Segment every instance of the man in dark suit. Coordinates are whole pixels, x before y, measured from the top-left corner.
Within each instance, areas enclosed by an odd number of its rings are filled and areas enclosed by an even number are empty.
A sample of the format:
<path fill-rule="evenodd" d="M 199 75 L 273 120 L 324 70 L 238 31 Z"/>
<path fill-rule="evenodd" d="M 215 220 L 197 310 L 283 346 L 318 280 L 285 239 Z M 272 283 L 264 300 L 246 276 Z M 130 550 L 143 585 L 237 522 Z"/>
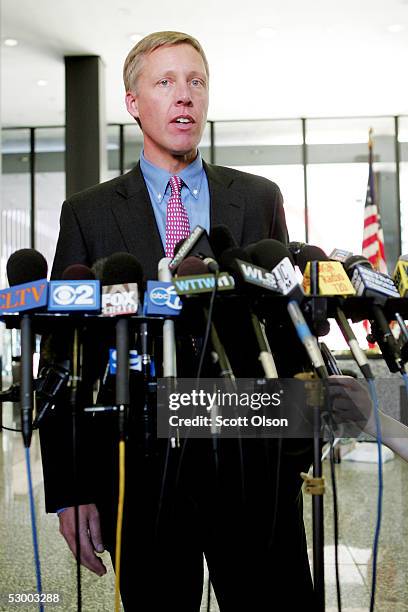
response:
<path fill-rule="evenodd" d="M 222 612 L 242 609 L 270 610 L 294 579 L 299 588 L 284 595 L 289 605 L 306 604 L 312 590 L 299 503 L 299 454 L 286 461 L 282 473 L 280 500 L 282 511 L 276 508 L 276 481 L 264 467 L 271 457 L 265 446 L 248 445 L 249 501 L 242 502 L 237 453 L 226 443 L 221 451 L 220 471 L 215 480 L 209 445 L 194 444 L 184 457 L 185 472 L 180 476 L 178 453 L 172 454 L 166 464 L 165 449 L 145 463 L 133 447 L 131 435 L 127 453 L 127 502 L 124 525 L 121 593 L 127 610 L 173 609 L 188 612 L 199 610 L 202 586 L 202 554 L 204 550 Z M 192 229 L 199 221 L 206 229 L 219 224 L 227 225 L 241 247 L 264 238 L 288 239 L 279 187 L 264 178 L 203 163 L 197 148 L 205 126 L 208 104 L 209 69 L 204 52 L 196 39 L 178 32 L 160 32 L 147 36 L 130 51 L 124 67 L 127 109 L 143 130 L 144 148 L 139 165 L 129 173 L 75 195 L 64 203 L 52 277 L 57 279 L 68 265 L 79 263 L 90 264 L 117 251 L 128 251 L 137 257 L 147 278 L 156 278 L 158 261 L 169 252 L 169 203 L 173 195 L 170 178 L 181 177 L 181 202 Z M 115 501 L 117 493 L 114 417 L 92 424 L 83 448 L 79 488 L 81 555 L 82 564 L 101 576 L 106 570 L 95 551 L 114 550 Z M 75 555 L 75 533 L 68 418 L 54 416 L 41 432 L 47 511 L 59 511 L 60 530 Z M 156 517 L 161 498 L 160 520 Z M 164 469 L 167 479 L 162 489 Z M 301 466 L 307 469 L 307 458 Z"/>

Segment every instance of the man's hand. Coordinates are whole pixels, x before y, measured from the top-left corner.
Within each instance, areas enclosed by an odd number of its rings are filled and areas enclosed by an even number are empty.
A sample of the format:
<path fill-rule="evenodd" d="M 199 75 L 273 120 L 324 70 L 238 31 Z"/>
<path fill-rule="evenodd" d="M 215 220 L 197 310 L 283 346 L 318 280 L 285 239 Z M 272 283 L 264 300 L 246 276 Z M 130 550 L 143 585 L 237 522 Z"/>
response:
<path fill-rule="evenodd" d="M 366 383 L 362 381 L 349 376 L 341 375 L 334 375 L 329 377 L 328 382 L 328 388 L 334 422 L 338 425 L 343 425 L 355 426 L 359 429 L 365 431 L 369 421 L 374 418 L 373 407 Z"/>
<path fill-rule="evenodd" d="M 104 550 L 101 535 L 99 514 L 95 504 L 87 504 L 78 506 L 80 544 L 81 564 L 99 576 L 104 575 L 107 570 L 101 560 L 95 553 L 95 551 L 102 553 Z M 59 514 L 60 528 L 60 532 L 64 537 L 70 549 L 76 558 L 75 518 L 75 507 L 69 507 Z"/>

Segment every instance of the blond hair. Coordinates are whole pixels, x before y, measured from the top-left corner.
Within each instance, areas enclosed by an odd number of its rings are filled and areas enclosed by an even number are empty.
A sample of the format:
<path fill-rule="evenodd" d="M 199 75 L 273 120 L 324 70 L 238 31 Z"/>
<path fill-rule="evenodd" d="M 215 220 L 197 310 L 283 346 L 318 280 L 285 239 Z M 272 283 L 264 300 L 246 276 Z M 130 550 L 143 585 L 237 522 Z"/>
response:
<path fill-rule="evenodd" d="M 126 58 L 123 70 L 123 76 L 126 92 L 134 90 L 136 86 L 137 79 L 140 74 L 144 57 L 159 47 L 183 44 L 189 44 L 200 54 L 203 60 L 207 76 L 209 78 L 209 69 L 208 62 L 203 49 L 197 39 L 185 33 L 172 31 L 163 31 L 159 32 L 155 32 L 146 36 L 133 47 Z"/>

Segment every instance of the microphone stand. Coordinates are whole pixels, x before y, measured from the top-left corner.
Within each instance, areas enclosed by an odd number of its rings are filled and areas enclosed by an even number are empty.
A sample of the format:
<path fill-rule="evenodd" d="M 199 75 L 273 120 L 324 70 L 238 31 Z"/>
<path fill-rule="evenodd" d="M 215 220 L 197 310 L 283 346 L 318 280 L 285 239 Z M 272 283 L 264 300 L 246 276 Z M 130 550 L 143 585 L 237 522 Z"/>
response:
<path fill-rule="evenodd" d="M 72 374 L 70 382 L 70 402 L 72 414 L 72 440 L 73 462 L 74 509 L 75 523 L 75 538 L 77 555 L 76 556 L 77 582 L 77 611 L 81 612 L 82 607 L 81 596 L 81 552 L 79 528 L 78 477 L 79 472 L 78 449 L 77 439 L 78 441 L 79 384 L 82 379 L 82 344 L 80 340 L 79 326 L 75 325 L 74 332 L 72 362 Z"/>
<path fill-rule="evenodd" d="M 141 357 L 143 378 L 144 382 L 144 397 L 145 397 L 143 409 L 144 434 L 145 450 L 145 457 L 147 457 L 151 454 L 152 448 L 152 442 L 154 433 L 153 426 L 153 419 L 156 394 L 157 383 L 152 379 L 151 372 L 151 355 L 149 351 L 149 331 L 147 323 L 142 323 L 140 331 L 141 341 L 141 349 L 142 353 Z"/>
<path fill-rule="evenodd" d="M 324 550 L 324 511 L 323 496 L 325 492 L 325 481 L 322 471 L 322 459 L 320 435 L 321 431 L 321 410 L 324 404 L 324 395 L 322 391 L 322 385 L 314 373 L 301 373 L 296 375 L 296 378 L 305 381 L 306 405 L 313 413 L 313 469 L 312 476 L 301 472 L 301 476 L 305 483 L 305 493 L 312 495 L 313 548 L 313 574 L 315 605 L 314 612 L 324 612 L 325 608 Z"/>
<path fill-rule="evenodd" d="M 324 612 L 325 608 L 324 544 L 324 505 L 325 481 L 322 470 L 321 433 L 321 410 L 324 404 L 324 395 L 322 391 L 322 384 L 315 374 L 306 373 L 295 376 L 305 381 L 306 401 L 307 407 L 311 409 L 313 416 L 313 468 L 312 477 L 302 472 L 302 477 L 305 482 L 305 492 L 312 495 L 313 550 L 313 575 L 315 602 L 315 612 Z M 315 298 L 311 297 L 310 312 L 313 327 L 318 331 L 320 326 L 327 318 L 327 300 L 319 297 Z M 310 261 L 310 292 L 312 296 L 319 296 L 319 261 Z M 321 380 L 325 378 L 320 372 Z"/>
<path fill-rule="evenodd" d="M 26 313 L 21 316 L 21 382 L 21 425 L 24 444 L 25 448 L 29 448 L 31 444 L 32 432 L 33 396 L 33 343 L 31 321 L 31 315 Z"/>
<path fill-rule="evenodd" d="M 176 390 L 177 369 L 176 347 L 175 324 L 174 320 L 170 318 L 165 318 L 163 325 L 163 378 L 165 381 L 167 389 L 166 389 L 168 396 Z M 160 260 L 158 266 L 158 279 L 163 282 L 172 282 L 172 274 L 169 268 L 171 258 L 165 257 Z M 175 432 L 171 432 L 169 440 L 172 448 L 180 447 L 178 428 Z"/>

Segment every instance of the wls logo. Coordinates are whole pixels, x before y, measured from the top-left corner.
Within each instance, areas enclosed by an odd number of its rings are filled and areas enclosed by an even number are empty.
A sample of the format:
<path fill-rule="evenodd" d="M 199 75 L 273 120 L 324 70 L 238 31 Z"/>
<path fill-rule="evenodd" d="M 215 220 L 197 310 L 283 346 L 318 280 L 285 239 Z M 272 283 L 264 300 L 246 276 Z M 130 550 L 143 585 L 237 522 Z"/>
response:
<path fill-rule="evenodd" d="M 87 281 L 51 281 L 49 291 L 48 310 L 61 312 L 68 311 L 96 311 L 100 309 L 100 282 L 96 280 L 91 280 Z"/>
<path fill-rule="evenodd" d="M 171 282 L 153 281 L 148 281 L 147 286 L 147 290 L 146 315 L 174 316 L 178 316 L 182 308 L 182 304 L 180 298 L 177 294 L 173 284 Z"/>
<path fill-rule="evenodd" d="M 136 371 L 142 371 L 142 366 L 141 357 L 136 350 L 129 350 L 129 369 Z M 111 348 L 109 351 L 109 372 L 111 375 L 115 375 L 117 371 L 117 353 L 116 349 Z"/>

